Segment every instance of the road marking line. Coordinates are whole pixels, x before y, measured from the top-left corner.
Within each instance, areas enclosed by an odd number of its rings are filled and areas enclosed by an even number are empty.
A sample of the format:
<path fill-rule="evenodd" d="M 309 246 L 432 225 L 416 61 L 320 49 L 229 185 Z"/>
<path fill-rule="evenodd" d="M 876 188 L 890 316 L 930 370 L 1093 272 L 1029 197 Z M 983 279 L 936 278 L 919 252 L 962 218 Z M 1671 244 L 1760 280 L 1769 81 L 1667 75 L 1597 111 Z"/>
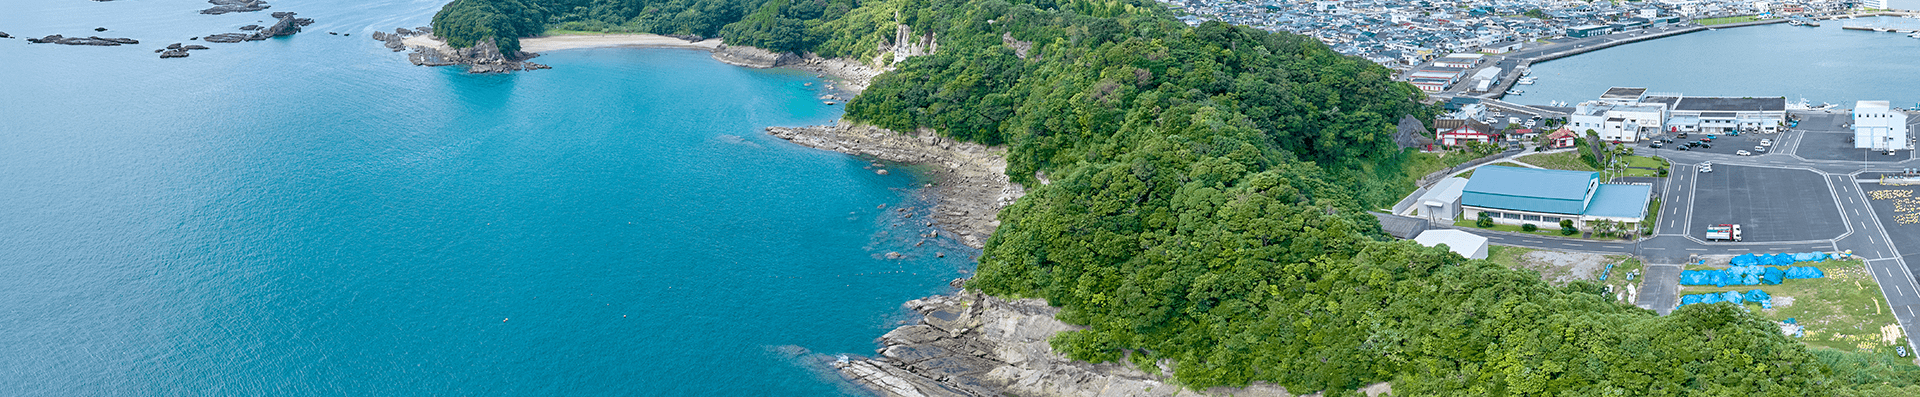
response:
<path fill-rule="evenodd" d="M 1706 249 L 1688 248 L 1684 250 L 1695 251 L 1706 251 Z"/>
<path fill-rule="evenodd" d="M 1604 246 L 1602 247 L 1609 248 L 1625 248 L 1627 247 L 1621 246 Z"/>

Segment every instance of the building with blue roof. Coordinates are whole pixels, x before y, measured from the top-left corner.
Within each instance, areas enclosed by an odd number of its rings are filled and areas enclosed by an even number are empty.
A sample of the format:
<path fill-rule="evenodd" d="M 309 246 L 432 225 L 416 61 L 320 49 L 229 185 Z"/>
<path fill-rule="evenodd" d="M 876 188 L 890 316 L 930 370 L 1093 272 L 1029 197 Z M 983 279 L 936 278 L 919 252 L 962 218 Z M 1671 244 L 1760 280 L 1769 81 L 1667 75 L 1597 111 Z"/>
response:
<path fill-rule="evenodd" d="M 1598 172 L 1522 168 L 1499 166 L 1484 166 L 1477 169 L 1464 187 L 1460 197 L 1460 211 L 1470 219 L 1477 219 L 1480 212 L 1486 212 L 1501 224 L 1517 225 L 1532 224 L 1544 228 L 1559 228 L 1561 220 L 1572 220 L 1577 228 L 1586 229 L 1591 221 L 1617 221 L 1635 223 L 1644 220 L 1651 195 L 1651 185 L 1602 183 Z"/>

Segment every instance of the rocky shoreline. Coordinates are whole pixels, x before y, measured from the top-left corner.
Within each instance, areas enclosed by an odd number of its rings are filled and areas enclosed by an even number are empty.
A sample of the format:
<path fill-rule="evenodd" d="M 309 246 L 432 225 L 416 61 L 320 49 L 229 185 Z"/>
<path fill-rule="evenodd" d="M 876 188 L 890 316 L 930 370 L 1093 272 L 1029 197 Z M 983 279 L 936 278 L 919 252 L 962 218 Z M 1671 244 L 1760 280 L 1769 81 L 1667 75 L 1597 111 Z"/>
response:
<path fill-rule="evenodd" d="M 831 364 L 846 378 L 886 397 L 977 397 L 1010 395 L 1033 396 L 1123 396 L 1158 397 L 1212 396 L 1293 397 L 1282 387 L 1259 383 L 1242 388 L 1215 388 L 1202 391 L 1189 390 L 1171 382 L 1172 365 L 1162 361 L 1154 374 L 1120 363 L 1095 364 L 1073 360 L 1051 350 L 1049 341 L 1056 333 L 1081 329 L 1055 319 L 1058 309 L 1039 299 L 1006 300 L 970 290 L 910 301 L 903 306 L 924 315 L 918 323 L 900 327 L 879 338 L 882 346 L 873 358 L 842 357 Z M 1390 385 L 1383 383 L 1360 389 L 1370 397 L 1392 393 Z M 964 280 L 953 280 L 953 286 L 960 288 Z"/>
<path fill-rule="evenodd" d="M 927 174 L 935 180 L 924 192 L 934 200 L 929 226 L 937 226 L 951 238 L 971 247 L 981 248 L 999 223 L 996 217 L 1000 210 L 1025 194 L 1025 188 L 1006 177 L 1005 149 L 958 141 L 939 136 L 929 129 L 909 135 L 870 126 L 856 125 L 842 121 L 826 126 L 792 127 L 770 127 L 766 129 L 769 134 L 804 146 L 891 161 L 925 166 Z"/>

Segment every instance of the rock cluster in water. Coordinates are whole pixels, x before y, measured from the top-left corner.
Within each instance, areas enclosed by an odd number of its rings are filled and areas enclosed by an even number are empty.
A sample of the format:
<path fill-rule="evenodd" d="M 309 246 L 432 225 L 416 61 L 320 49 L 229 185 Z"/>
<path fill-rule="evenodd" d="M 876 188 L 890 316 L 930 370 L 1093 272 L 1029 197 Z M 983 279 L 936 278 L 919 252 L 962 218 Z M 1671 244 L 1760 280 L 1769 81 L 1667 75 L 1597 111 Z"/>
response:
<path fill-rule="evenodd" d="M 8 34 L 4 32 L 0 32 L 0 38 L 10 38 L 12 37 Z"/>
<path fill-rule="evenodd" d="M 244 12 L 250 12 L 264 10 L 270 7 L 264 0 L 208 0 L 208 2 L 216 6 L 199 12 L 203 14 L 218 15 L 227 13 Z"/>
<path fill-rule="evenodd" d="M 181 43 L 173 43 L 162 49 L 154 51 L 161 54 L 160 58 L 164 59 L 171 58 L 183 58 L 188 56 L 188 50 L 200 50 L 209 49 L 209 47 L 198 45 L 184 45 Z"/>
<path fill-rule="evenodd" d="M 292 35 L 301 31 L 301 27 L 314 23 L 313 19 L 303 18 L 296 18 L 294 12 L 277 12 L 271 14 L 274 18 L 278 18 L 277 22 L 269 27 L 259 29 L 251 33 L 225 33 L 206 36 L 204 41 L 220 43 L 235 43 L 243 41 L 258 41 L 280 36 Z"/>
<path fill-rule="evenodd" d="M 483 40 L 471 48 L 453 48 L 443 45 L 408 45 L 406 39 L 412 37 L 425 36 L 436 44 L 443 43 L 441 39 L 431 36 L 431 28 L 421 27 L 415 29 L 397 28 L 394 33 L 376 32 L 372 35 L 373 39 L 384 42 L 384 46 L 396 52 L 411 49 L 415 52 L 408 54 L 409 61 L 418 66 L 435 66 L 468 65 L 468 73 L 500 73 L 516 71 L 528 71 L 552 68 L 546 65 L 525 61 L 538 54 L 516 52 L 510 56 L 501 52 L 496 45 L 489 40 Z"/>
<path fill-rule="evenodd" d="M 130 38 L 105 38 L 96 36 L 92 36 L 83 38 L 79 37 L 65 37 L 59 34 L 55 34 L 39 38 L 28 38 L 27 40 L 32 43 L 46 43 L 70 45 L 113 46 L 128 44 L 138 44 L 138 41 Z"/>

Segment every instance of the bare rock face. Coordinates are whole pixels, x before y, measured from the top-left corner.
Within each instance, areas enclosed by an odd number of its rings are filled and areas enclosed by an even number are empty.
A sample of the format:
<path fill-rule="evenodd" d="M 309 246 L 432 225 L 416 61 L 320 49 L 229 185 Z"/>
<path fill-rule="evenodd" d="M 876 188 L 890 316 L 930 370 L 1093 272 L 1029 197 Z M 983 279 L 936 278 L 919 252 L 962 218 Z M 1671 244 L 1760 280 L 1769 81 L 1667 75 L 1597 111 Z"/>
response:
<path fill-rule="evenodd" d="M 199 11 L 203 14 L 216 15 L 229 13 L 244 12 L 253 12 L 267 9 L 269 7 L 264 0 L 208 0 L 208 3 L 214 4 L 214 7 Z"/>

